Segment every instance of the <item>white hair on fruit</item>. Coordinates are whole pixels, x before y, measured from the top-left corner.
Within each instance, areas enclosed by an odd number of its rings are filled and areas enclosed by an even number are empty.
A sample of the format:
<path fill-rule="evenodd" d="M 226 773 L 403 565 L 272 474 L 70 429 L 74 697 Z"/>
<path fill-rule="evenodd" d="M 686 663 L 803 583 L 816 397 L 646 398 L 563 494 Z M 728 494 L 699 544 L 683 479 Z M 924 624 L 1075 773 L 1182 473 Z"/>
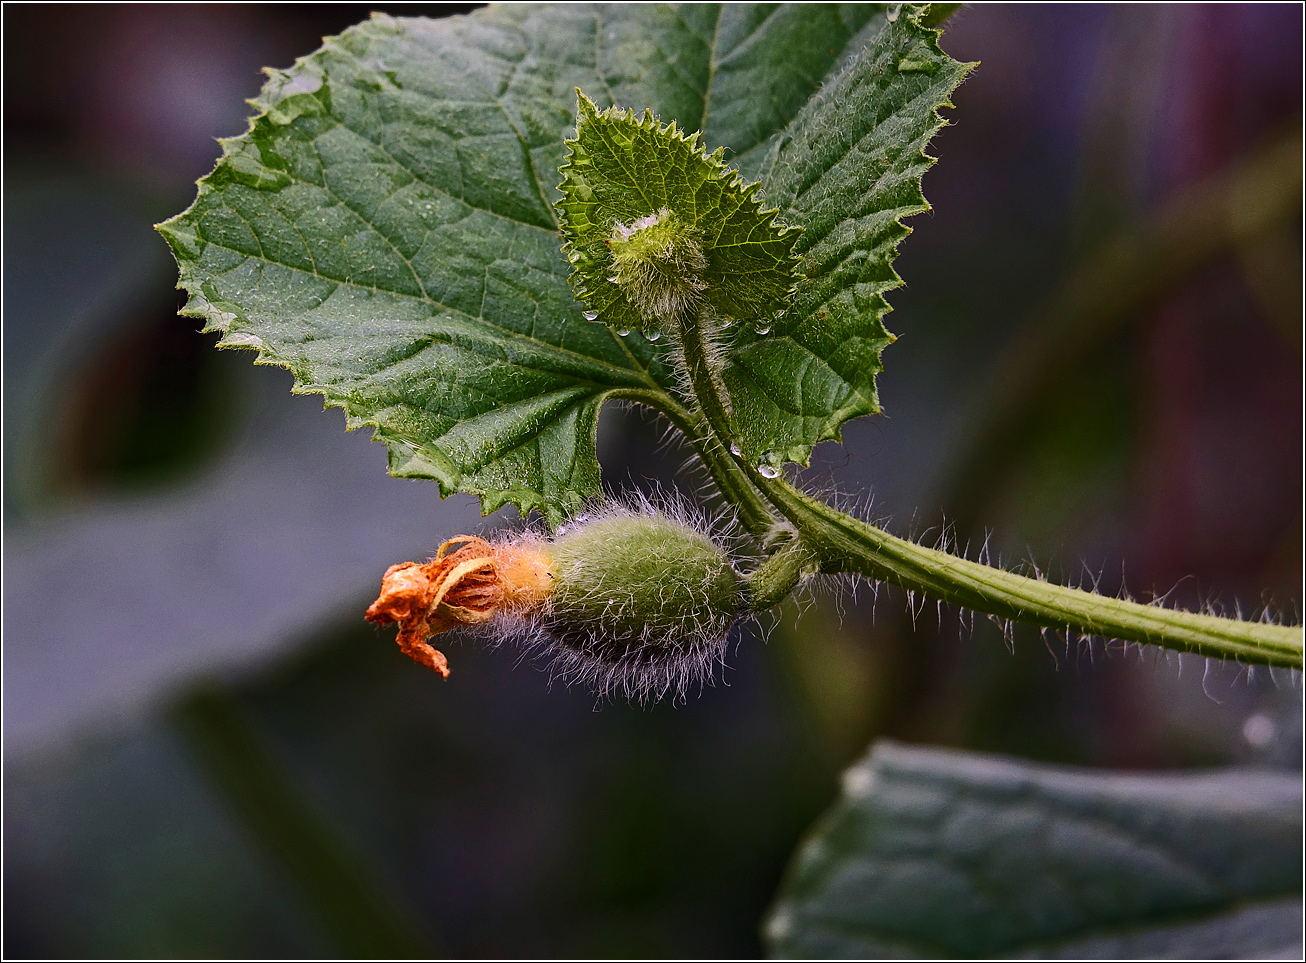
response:
<path fill-rule="evenodd" d="M 497 644 L 513 645 L 531 658 L 544 663 L 552 679 L 585 685 L 604 697 L 622 697 L 645 703 L 668 697 L 683 697 L 691 687 L 712 684 L 718 666 L 724 666 L 729 632 L 746 614 L 743 580 L 731 561 L 728 535 L 680 499 L 653 499 L 639 494 L 623 502 L 609 502 L 568 522 L 551 545 L 556 581 L 554 592 L 543 606 L 494 619 L 486 627 Z"/>

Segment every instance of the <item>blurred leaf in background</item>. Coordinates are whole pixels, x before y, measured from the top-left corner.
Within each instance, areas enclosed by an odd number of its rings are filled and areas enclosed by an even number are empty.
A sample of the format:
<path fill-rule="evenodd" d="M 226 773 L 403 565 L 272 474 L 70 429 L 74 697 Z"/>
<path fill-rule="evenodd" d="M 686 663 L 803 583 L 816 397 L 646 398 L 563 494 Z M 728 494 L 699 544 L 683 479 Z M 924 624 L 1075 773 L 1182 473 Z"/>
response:
<path fill-rule="evenodd" d="M 1302 785 L 1299 776 L 1238 769 L 1186 774 L 1147 775 L 1041 766 L 975 754 L 906 747 L 884 740 L 843 776 L 843 797 L 802 846 L 766 928 L 774 953 L 787 958 L 942 958 L 995 957 L 1143 959 L 1160 958 L 1301 958 Z"/>

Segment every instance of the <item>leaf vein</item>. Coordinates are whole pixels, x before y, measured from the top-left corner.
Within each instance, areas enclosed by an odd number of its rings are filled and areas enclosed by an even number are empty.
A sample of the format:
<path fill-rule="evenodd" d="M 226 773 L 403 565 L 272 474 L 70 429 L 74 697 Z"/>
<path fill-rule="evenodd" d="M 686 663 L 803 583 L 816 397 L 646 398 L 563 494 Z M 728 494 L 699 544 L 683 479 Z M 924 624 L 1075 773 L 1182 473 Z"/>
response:
<path fill-rule="evenodd" d="M 639 380 L 649 387 L 660 390 L 660 386 L 649 375 L 645 367 L 639 372 L 544 341 L 499 325 L 489 318 L 474 318 L 461 311 L 450 307 L 428 296 L 422 297 L 404 292 L 364 285 L 351 279 L 335 278 L 296 266 L 274 261 L 260 254 L 256 256 L 248 251 L 210 240 L 207 245 L 252 259 L 256 258 L 264 264 L 312 276 L 322 281 L 346 287 L 386 294 L 422 303 L 448 313 L 456 319 L 471 325 L 484 325 L 506 340 L 519 340 L 529 342 L 545 352 L 577 358 L 589 364 L 623 374 L 645 374 Z M 238 265 L 229 270 L 239 269 Z"/>

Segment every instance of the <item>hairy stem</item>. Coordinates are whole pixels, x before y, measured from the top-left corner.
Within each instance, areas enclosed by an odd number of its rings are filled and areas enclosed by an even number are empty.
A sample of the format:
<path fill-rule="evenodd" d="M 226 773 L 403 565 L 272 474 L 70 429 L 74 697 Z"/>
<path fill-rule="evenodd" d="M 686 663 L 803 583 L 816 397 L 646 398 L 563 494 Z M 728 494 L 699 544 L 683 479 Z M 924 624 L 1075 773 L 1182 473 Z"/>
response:
<path fill-rule="evenodd" d="M 764 538 L 774 527 L 777 520 L 726 447 L 733 434 L 728 413 L 715 379 L 703 334 L 704 320 L 696 314 L 682 319 L 678 326 L 684 364 L 694 398 L 701 412 L 699 430 L 687 434 L 725 496 L 733 503 L 739 512 L 741 520 L 753 535 Z"/>
<path fill-rule="evenodd" d="M 1302 628 L 1207 616 L 1111 598 L 998 569 L 900 539 L 807 496 L 782 479 L 770 479 L 733 457 L 724 496 L 733 501 L 737 494 L 736 473 L 746 473 L 751 498 L 739 505 L 749 504 L 759 490 L 795 528 L 798 538 L 778 551 L 749 580 L 755 611 L 782 601 L 814 561 L 822 571 L 856 573 L 988 615 L 1052 629 L 1157 645 L 1172 649 L 1252 663 L 1302 668 L 1303 654 Z M 679 326 L 690 385 L 709 425 L 707 434 L 689 434 L 711 470 L 707 450 L 717 459 L 731 433 L 728 416 L 715 381 L 698 324 L 688 320 Z M 762 516 L 753 506 L 749 515 L 759 520 Z"/>
<path fill-rule="evenodd" d="M 998 569 L 900 539 L 807 496 L 782 479 L 768 479 L 736 455 L 726 459 L 735 471 L 725 472 L 720 456 L 734 434 L 703 336 L 703 319 L 691 315 L 681 320 L 679 328 L 685 373 L 707 431 L 689 435 L 706 462 L 728 480 L 722 494 L 733 502 L 741 493 L 735 473 L 742 472 L 750 483 L 748 497 L 735 503 L 758 525 L 765 515 L 752 501 L 760 491 L 793 526 L 797 537 L 782 545 L 749 579 L 753 608 L 757 611 L 783 600 L 806 570 L 857 573 L 991 616 L 1063 631 L 1159 645 L 1167 648 L 1254 663 L 1302 668 L 1303 653 L 1302 628 L 1218 618 L 1111 598 Z"/>
<path fill-rule="evenodd" d="M 776 527 L 777 519 L 767 504 L 758 494 L 710 426 L 700 423 L 698 431 L 687 434 L 718 488 L 735 509 L 741 522 L 751 535 L 763 540 Z"/>
<path fill-rule="evenodd" d="M 1195 614 L 1098 595 L 1001 570 L 900 539 L 807 496 L 781 479 L 767 479 L 758 474 L 752 481 L 794 525 L 806 547 L 819 557 L 823 571 L 856 573 L 985 614 L 1057 630 L 1158 645 L 1166 648 L 1253 663 L 1301 669 L 1303 658 L 1303 629 Z"/>
<path fill-rule="evenodd" d="M 801 538 L 793 537 L 777 550 L 747 578 L 750 610 L 759 612 L 781 603 L 794 591 L 802 577 L 819 571 L 820 559 Z"/>
<path fill-rule="evenodd" d="M 768 535 L 776 524 L 776 518 L 766 501 L 762 498 L 703 416 L 687 409 L 663 392 L 622 391 L 614 393 L 613 397 L 642 402 L 663 412 L 691 443 L 718 489 L 736 511 L 741 523 L 749 533 L 760 539 Z"/>
<path fill-rule="evenodd" d="M 724 443 L 733 436 L 728 412 L 717 384 L 703 335 L 704 321 L 697 313 L 681 319 L 679 326 L 679 331 L 685 366 L 694 395 L 710 426 L 720 442 Z"/>

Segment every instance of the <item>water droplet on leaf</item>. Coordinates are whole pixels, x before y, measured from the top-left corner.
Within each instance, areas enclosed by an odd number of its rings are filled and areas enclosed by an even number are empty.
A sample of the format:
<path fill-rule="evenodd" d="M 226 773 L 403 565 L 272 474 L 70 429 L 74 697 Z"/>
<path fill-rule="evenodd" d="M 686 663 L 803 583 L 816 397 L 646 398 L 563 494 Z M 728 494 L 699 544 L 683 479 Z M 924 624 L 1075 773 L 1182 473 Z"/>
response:
<path fill-rule="evenodd" d="M 780 469 L 772 465 L 762 462 L 757 467 L 758 472 L 765 478 L 772 479 L 779 477 L 780 473 Z"/>
<path fill-rule="evenodd" d="M 652 342 L 658 341 L 661 337 L 661 332 L 656 330 L 652 330 L 645 335 L 647 339 Z"/>
<path fill-rule="evenodd" d="M 738 443 L 732 443 L 730 446 L 730 450 L 731 454 L 737 457 L 742 456 L 742 449 Z"/>
<path fill-rule="evenodd" d="M 617 334 L 621 337 L 627 337 L 630 333 L 630 329 L 617 329 Z"/>
<path fill-rule="evenodd" d="M 764 336 L 769 334 L 771 330 L 769 326 L 758 326 L 755 330 L 758 335 Z"/>
<path fill-rule="evenodd" d="M 591 311 L 582 311 L 583 317 L 587 320 L 592 321 L 596 320 L 598 316 L 597 312 Z"/>

